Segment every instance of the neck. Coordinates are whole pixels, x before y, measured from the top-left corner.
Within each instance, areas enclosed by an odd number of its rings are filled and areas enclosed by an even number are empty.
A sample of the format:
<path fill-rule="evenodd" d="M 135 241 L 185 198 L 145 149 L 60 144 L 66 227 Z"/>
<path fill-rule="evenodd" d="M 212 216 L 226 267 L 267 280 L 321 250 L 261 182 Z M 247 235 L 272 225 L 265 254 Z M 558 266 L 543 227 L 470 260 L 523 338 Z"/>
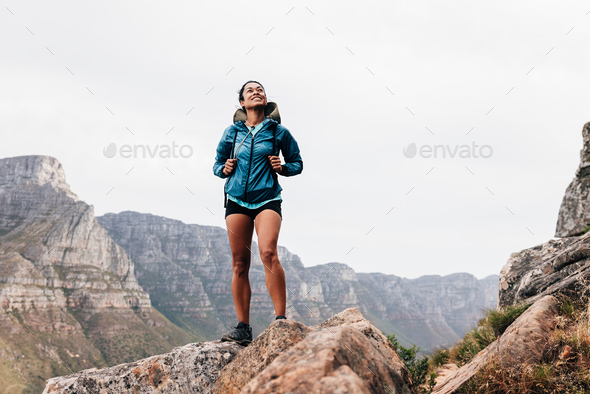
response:
<path fill-rule="evenodd" d="M 250 125 L 254 126 L 260 123 L 264 120 L 264 108 L 257 108 L 255 109 L 251 109 L 247 111 L 247 121 Z"/>

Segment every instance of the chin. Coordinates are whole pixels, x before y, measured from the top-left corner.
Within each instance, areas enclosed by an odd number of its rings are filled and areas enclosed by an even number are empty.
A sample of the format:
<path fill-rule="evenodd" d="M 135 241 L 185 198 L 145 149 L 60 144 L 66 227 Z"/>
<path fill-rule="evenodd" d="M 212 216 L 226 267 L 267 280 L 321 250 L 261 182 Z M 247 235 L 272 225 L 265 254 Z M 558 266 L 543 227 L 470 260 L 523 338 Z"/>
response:
<path fill-rule="evenodd" d="M 267 104 L 268 103 L 254 103 L 251 108 L 253 109 L 258 108 L 265 108 Z"/>

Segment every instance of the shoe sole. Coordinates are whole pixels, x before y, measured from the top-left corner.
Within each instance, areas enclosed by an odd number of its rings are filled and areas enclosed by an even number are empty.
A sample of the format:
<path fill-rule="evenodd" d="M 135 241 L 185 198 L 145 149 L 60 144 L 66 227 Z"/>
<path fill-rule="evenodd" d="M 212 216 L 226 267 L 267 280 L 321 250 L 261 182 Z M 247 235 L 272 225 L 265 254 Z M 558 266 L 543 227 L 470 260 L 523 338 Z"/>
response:
<path fill-rule="evenodd" d="M 240 345 L 245 346 L 249 345 L 251 342 L 252 341 L 248 339 L 236 340 L 232 339 L 228 337 L 222 337 L 221 340 L 223 342 L 234 342 Z"/>

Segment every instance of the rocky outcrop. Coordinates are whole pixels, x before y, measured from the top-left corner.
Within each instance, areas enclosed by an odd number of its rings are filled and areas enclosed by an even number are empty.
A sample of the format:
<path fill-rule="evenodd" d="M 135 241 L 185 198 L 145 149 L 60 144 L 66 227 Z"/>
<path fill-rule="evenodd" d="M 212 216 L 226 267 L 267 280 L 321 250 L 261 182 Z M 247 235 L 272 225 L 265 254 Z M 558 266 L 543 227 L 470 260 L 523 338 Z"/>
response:
<path fill-rule="evenodd" d="M 471 378 L 484 366 L 489 363 L 500 362 L 503 368 L 509 368 L 524 364 L 532 364 L 540 362 L 551 348 L 551 337 L 556 327 L 557 322 L 556 317 L 558 313 L 558 300 L 552 296 L 545 296 L 537 301 L 509 326 L 505 332 L 499 338 L 478 354 L 468 363 L 451 374 L 434 388 L 433 394 L 448 394 L 457 392 L 465 382 Z"/>
<path fill-rule="evenodd" d="M 550 240 L 545 243 L 512 254 L 500 273 L 498 305 L 501 307 L 521 302 L 531 303 L 543 296 L 561 291 L 571 291 L 575 292 L 582 291 L 590 274 L 590 232 L 580 237 L 570 237 L 557 240 Z"/>
<path fill-rule="evenodd" d="M 301 323 L 290 320 L 278 320 L 273 323 L 243 351 L 237 356 L 236 360 L 222 371 L 221 376 L 215 386 L 213 393 L 224 394 L 239 393 L 243 387 L 276 359 L 281 353 L 290 348 L 305 338 L 310 333 L 311 329 Z"/>
<path fill-rule="evenodd" d="M 319 330 L 311 333 L 302 341 L 281 355 L 270 365 L 245 386 L 241 392 L 243 394 L 288 392 L 325 393 L 345 392 L 352 393 L 413 393 L 408 382 L 401 377 L 377 349 L 373 347 L 367 338 L 359 332 L 349 327 L 335 327 L 331 329 Z"/>
<path fill-rule="evenodd" d="M 590 187 L 590 122 L 585 124 L 582 131 L 583 141 L 583 147 L 580 153 L 580 163 L 574 178 L 566 190 L 559 212 L 555 235 L 557 237 L 564 237 L 577 236 L 582 234 L 586 231 L 586 227 L 590 225 L 590 205 L 588 200 Z"/>
<path fill-rule="evenodd" d="M 100 370 L 89 370 L 48 380 L 44 393 L 64 394 L 69 393 L 95 393 L 102 392 L 114 394 L 131 392 L 138 393 L 221 393 L 322 392 L 379 393 L 393 393 L 415 394 L 407 369 L 387 339 L 355 309 L 351 308 L 316 326 L 310 327 L 291 320 L 279 320 L 274 322 L 246 348 L 220 341 L 192 344 L 177 348 L 169 353 L 126 364 Z"/>
<path fill-rule="evenodd" d="M 468 274 L 456 274 L 443 277 L 427 276 L 416 279 L 408 279 L 377 273 L 357 273 L 345 264 L 331 263 L 305 268 L 298 257 L 279 245 L 278 255 L 286 273 L 289 317 L 309 325 L 314 325 L 346 308 L 355 307 L 382 330 L 388 333 L 394 332 L 404 344 L 417 343 L 424 350 L 454 343 L 480 318 L 482 309 L 495 306 L 497 298 L 498 277 L 494 275 L 480 281 Z M 205 340 L 212 340 L 236 323 L 231 290 L 231 258 L 226 229 L 212 226 L 200 226 L 149 214 L 127 211 L 117 214 L 107 214 L 96 219 L 106 228 L 110 236 L 129 253 L 135 263 L 136 275 L 140 284 L 150 295 L 153 305 L 171 320 Z M 263 266 L 260 260 L 257 245 L 253 242 L 250 280 L 252 289 L 251 322 L 255 333 L 261 332 L 273 321 L 274 311 L 265 283 Z"/>
<path fill-rule="evenodd" d="M 229 364 L 242 349 L 239 345 L 227 342 L 207 342 L 205 343 L 196 343 L 176 348 L 172 352 L 125 364 L 99 370 L 95 369 L 86 370 L 75 374 L 49 379 L 43 394 L 64 394 L 68 393 L 85 394 L 92 394 L 101 392 L 110 393 L 127 393 L 132 392 L 137 394 L 158 393 L 206 393 L 210 391 L 215 383 L 222 368 Z"/>

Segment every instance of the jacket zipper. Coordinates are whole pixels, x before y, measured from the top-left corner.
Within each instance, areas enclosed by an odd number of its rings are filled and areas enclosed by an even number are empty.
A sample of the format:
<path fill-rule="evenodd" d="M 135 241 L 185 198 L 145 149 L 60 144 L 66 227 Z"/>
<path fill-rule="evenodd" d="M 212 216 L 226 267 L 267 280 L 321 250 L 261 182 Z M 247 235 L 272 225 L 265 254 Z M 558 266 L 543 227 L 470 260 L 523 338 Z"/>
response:
<path fill-rule="evenodd" d="M 252 136 L 251 139 L 251 150 L 249 158 L 249 164 L 247 177 L 245 185 L 244 197 L 244 201 L 247 202 L 249 202 L 247 197 L 248 187 L 249 177 L 251 170 L 252 159 L 253 151 L 253 144 L 254 146 L 253 140 L 254 136 Z"/>

